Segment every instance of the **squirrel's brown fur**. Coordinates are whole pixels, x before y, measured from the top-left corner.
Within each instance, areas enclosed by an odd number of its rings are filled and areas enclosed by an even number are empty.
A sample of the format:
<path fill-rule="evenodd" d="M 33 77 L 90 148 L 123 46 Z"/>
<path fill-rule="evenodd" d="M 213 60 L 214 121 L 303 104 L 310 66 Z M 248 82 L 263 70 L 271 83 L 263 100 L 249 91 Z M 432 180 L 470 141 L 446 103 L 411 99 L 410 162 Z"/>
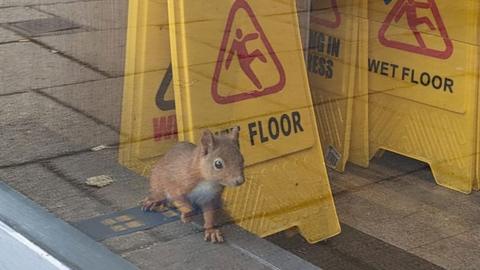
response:
<path fill-rule="evenodd" d="M 146 211 L 152 210 L 159 204 L 166 199 L 173 203 L 180 211 L 183 222 L 189 222 L 193 209 L 192 204 L 196 205 L 202 209 L 204 219 L 205 239 L 214 242 L 222 242 L 223 238 L 219 230 L 215 228 L 214 212 L 223 191 L 224 186 L 240 186 L 244 181 L 243 167 L 244 161 L 239 149 L 238 137 L 239 129 L 235 127 L 229 135 L 213 135 L 210 131 L 205 130 L 198 145 L 186 142 L 179 143 L 172 147 L 158 162 L 153 168 L 150 179 L 150 195 L 144 200 L 142 209 Z"/>

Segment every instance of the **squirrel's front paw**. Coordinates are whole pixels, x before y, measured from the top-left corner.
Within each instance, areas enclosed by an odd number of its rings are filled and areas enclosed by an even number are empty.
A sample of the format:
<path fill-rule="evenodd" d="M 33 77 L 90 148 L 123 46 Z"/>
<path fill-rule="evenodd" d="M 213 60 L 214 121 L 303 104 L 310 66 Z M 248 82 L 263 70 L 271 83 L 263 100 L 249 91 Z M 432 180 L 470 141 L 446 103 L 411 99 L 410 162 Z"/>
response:
<path fill-rule="evenodd" d="M 219 229 L 211 228 L 209 229 L 205 229 L 204 235 L 204 239 L 205 241 L 209 241 L 213 243 L 220 243 L 224 241 L 223 235 Z"/>
<path fill-rule="evenodd" d="M 187 212 L 189 213 L 181 213 L 181 221 L 184 223 L 190 223 L 192 220 L 192 212 Z"/>
<path fill-rule="evenodd" d="M 158 202 L 150 199 L 147 196 L 141 203 L 142 207 L 141 208 L 142 211 L 149 212 L 154 210 L 154 209 L 158 204 Z"/>

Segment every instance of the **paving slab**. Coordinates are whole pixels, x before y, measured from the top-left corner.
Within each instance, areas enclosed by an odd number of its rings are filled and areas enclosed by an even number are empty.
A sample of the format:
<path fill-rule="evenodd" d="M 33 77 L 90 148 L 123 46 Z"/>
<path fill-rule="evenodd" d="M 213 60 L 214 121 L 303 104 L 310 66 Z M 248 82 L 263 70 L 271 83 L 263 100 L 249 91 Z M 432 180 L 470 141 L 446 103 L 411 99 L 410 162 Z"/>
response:
<path fill-rule="evenodd" d="M 8 27 L 13 30 L 19 32 L 22 36 L 33 37 L 49 35 L 56 35 L 72 33 L 86 31 L 86 29 L 79 25 L 67 19 L 55 16 L 56 17 L 52 17 L 43 19 L 37 19 L 19 22 L 9 24 Z"/>
<path fill-rule="evenodd" d="M 379 184 L 365 190 L 340 196 L 335 198 L 338 214 L 341 221 L 353 227 L 382 240 L 404 249 L 407 249 L 437 241 L 443 238 L 457 234 L 468 230 L 477 225 L 459 216 L 430 205 L 408 197 L 400 190 L 395 189 Z"/>
<path fill-rule="evenodd" d="M 109 79 L 64 86 L 45 89 L 41 91 L 58 100 L 101 121 L 106 124 L 119 131 L 120 129 L 123 88 L 123 78 L 117 78 L 113 79 Z"/>
<path fill-rule="evenodd" d="M 342 190 L 337 195 L 342 196 L 341 192 L 349 193 L 353 193 L 369 189 L 376 186 L 381 187 L 385 196 L 400 196 L 408 202 L 413 203 L 410 207 L 416 208 L 415 205 L 426 205 L 451 212 L 451 214 L 457 214 L 462 213 L 463 218 L 469 218 L 476 215 L 467 215 L 466 212 L 475 210 L 472 206 L 480 203 L 480 194 L 475 192 L 468 195 L 454 191 L 436 184 L 432 174 L 429 168 L 421 167 L 424 163 L 390 153 L 385 155 L 388 158 L 382 159 L 374 159 L 371 164 L 376 168 L 375 170 L 362 168 L 354 165 L 349 165 L 346 173 L 342 174 L 337 173 L 331 174 L 331 178 L 332 186 L 341 185 Z M 411 163 L 411 167 L 405 167 L 402 169 L 385 167 L 382 163 L 392 164 L 396 161 L 388 160 L 389 154 L 396 159 L 400 160 L 399 164 Z M 401 204 L 398 199 L 394 202 Z M 468 211 L 463 208 L 469 207 Z"/>
<path fill-rule="evenodd" d="M 95 195 L 104 199 L 119 209 L 125 209 L 134 207 L 139 205 L 140 202 L 147 196 L 148 192 L 148 185 L 146 180 L 131 180 L 123 182 L 118 182 L 102 188 L 97 189 L 94 193 Z"/>
<path fill-rule="evenodd" d="M 476 228 L 476 229 L 443 239 L 439 241 L 432 243 L 413 249 L 409 250 L 409 252 L 416 254 L 425 258 L 447 269 L 458 270 L 471 270 L 478 269 L 480 262 L 480 229 Z"/>
<path fill-rule="evenodd" d="M 373 171 L 364 172 L 362 169 L 360 174 L 351 171 L 357 167 L 354 165 L 347 164 L 346 169 L 348 173 L 342 173 L 332 170 L 334 169 L 327 168 L 330 181 L 331 188 L 334 195 L 339 195 L 345 192 L 352 192 L 364 189 L 368 189 L 369 185 L 373 185 L 379 181 L 383 175 L 379 175 Z M 353 182 L 352 175 L 355 175 Z"/>
<path fill-rule="evenodd" d="M 0 43 L 10 42 L 17 41 L 21 39 L 22 39 L 22 37 L 9 30 L 5 29 L 4 29 L 0 27 Z"/>
<path fill-rule="evenodd" d="M 48 12 L 64 18 L 68 18 L 77 23 L 95 29 L 105 29 L 126 28 L 127 23 L 128 1 L 126 0 L 106 0 L 102 1 L 84 1 L 51 5 L 42 5 L 35 7 L 40 10 Z"/>
<path fill-rule="evenodd" d="M 155 244 L 129 252 L 123 253 L 122 257 L 126 258 L 137 265 L 142 269 L 230 269 L 260 270 L 285 269 L 319 269 L 319 268 L 280 248 L 265 240 L 256 237 L 248 233 L 233 224 L 223 227 L 224 234 L 227 239 L 225 243 L 219 244 L 211 244 L 203 240 L 203 234 L 199 232 L 166 242 L 155 243 Z"/>
<path fill-rule="evenodd" d="M 101 242 L 111 250 L 118 254 L 129 252 L 139 249 L 146 248 L 160 241 L 154 236 L 146 231 L 141 231 L 130 234 L 124 235 L 118 237 L 110 238 L 104 240 Z"/>
<path fill-rule="evenodd" d="M 84 185 L 87 178 L 100 175 L 106 175 L 111 176 L 114 181 L 112 184 L 101 188 L 92 188 L 91 193 L 98 197 L 102 198 L 108 202 L 117 209 L 125 209 L 135 207 L 148 193 L 148 183 L 147 179 L 136 174 L 122 166 L 118 162 L 118 149 L 110 149 L 101 151 L 83 153 L 61 158 L 54 159 L 50 162 L 53 167 L 78 185 Z"/>
<path fill-rule="evenodd" d="M 124 74 L 124 69 L 126 33 L 126 29 L 121 29 L 117 30 L 83 32 L 71 34 L 50 36 L 46 36 L 38 38 L 43 43 L 76 59 L 80 59 L 85 62 L 113 76 L 119 76 Z M 89 46 L 85 46 L 85 44 L 89 44 Z"/>
<path fill-rule="evenodd" d="M 184 224 L 180 221 L 175 221 L 177 222 L 168 223 L 161 226 L 155 227 L 149 230 L 136 232 L 131 234 L 115 237 L 101 241 L 110 249 L 121 255 L 140 249 L 148 248 L 157 243 L 163 243 L 188 236 L 194 234 L 201 236 L 198 229 L 191 224 Z"/>
<path fill-rule="evenodd" d="M 51 15 L 44 13 L 28 7 L 13 7 L 9 8 L 4 8 L 0 9 L 0 23 L 9 23 L 29 20 L 38 19 L 42 19 L 52 17 Z"/>
<path fill-rule="evenodd" d="M 480 226 L 479 194 L 475 193 L 467 195 L 436 185 L 430 170 L 424 163 L 387 152 L 383 157 L 372 161 L 372 166 L 377 174 L 371 174 L 370 170 L 354 166 L 343 175 L 332 174 L 331 183 L 340 182 L 342 188 L 335 196 L 336 205 L 340 220 L 344 223 L 364 233 L 415 254 L 433 263 L 449 269 L 453 266 L 446 263 L 446 259 L 437 259 L 442 250 L 440 243 L 446 243 L 449 248 L 457 250 L 450 252 L 457 258 L 452 260 L 468 261 L 472 254 L 466 252 L 461 255 L 463 248 L 456 249 L 455 245 L 463 245 L 457 235 L 469 235 L 465 233 Z M 372 178 L 365 181 L 366 176 Z"/>
<path fill-rule="evenodd" d="M 435 209 L 441 210 L 444 214 L 448 215 L 458 223 L 471 225 L 480 224 L 480 210 L 478 206 L 480 203 L 480 193 L 476 192 L 467 195 L 443 187 L 436 184 L 430 171 L 424 170 L 403 177 L 398 181 L 387 181 L 380 184 L 385 188 L 391 190 L 396 193 L 400 192 L 406 200 L 414 202 L 419 205 L 427 205 Z"/>
<path fill-rule="evenodd" d="M 442 209 L 447 212 L 452 213 L 458 216 L 465 222 L 475 223 L 480 225 L 480 193 L 476 192 L 462 198 L 459 198 L 451 203 L 451 204 Z"/>
<path fill-rule="evenodd" d="M 384 205 L 378 204 L 371 200 L 368 196 L 372 192 L 365 192 L 361 193 L 357 192 L 352 194 L 347 194 L 340 197 L 336 197 L 335 200 L 337 212 L 343 222 L 356 228 L 369 228 L 377 224 L 381 224 L 396 220 L 401 217 L 408 215 L 415 210 L 390 209 Z"/>
<path fill-rule="evenodd" d="M 385 223 L 380 226 L 376 227 L 375 237 L 376 237 L 406 250 L 422 245 L 438 241 L 469 230 L 476 225 L 463 223 L 462 220 L 453 215 L 446 213 L 441 210 L 429 207 L 424 207 L 426 208 L 413 214 L 403 218 Z"/>
<path fill-rule="evenodd" d="M 64 179 L 60 177 L 51 171 L 38 164 L 34 164 L 25 166 L 0 170 L 0 180 L 45 208 L 57 216 L 67 221 L 74 221 L 92 217 L 111 211 L 109 207 L 100 203 L 86 194 Z"/>
<path fill-rule="evenodd" d="M 123 257 L 134 263 L 140 268 L 145 270 L 152 269 L 169 269 L 174 270 L 189 269 L 226 269 L 271 270 L 271 268 L 260 264 L 251 258 L 225 245 L 220 246 L 207 243 L 202 239 L 201 234 L 196 234 L 171 241 L 166 244 L 162 243 L 151 246 L 144 249 L 140 249 L 123 255 Z"/>
<path fill-rule="evenodd" d="M 2 2 L 0 2 L 0 7 L 6 7 L 23 6 L 38 5 L 42 4 L 59 3 L 66 2 L 83 1 L 81 0 L 2 0 Z"/>
<path fill-rule="evenodd" d="M 393 245 L 371 236 L 345 224 L 341 224 L 343 232 L 339 235 L 322 242 L 314 244 L 309 244 L 299 235 L 288 235 L 284 233 L 279 233 L 266 238 L 272 242 L 285 248 L 294 254 L 324 269 L 333 270 L 362 270 L 379 269 L 389 270 L 393 269 L 402 270 L 439 270 L 444 269 L 427 260 Z"/>
<path fill-rule="evenodd" d="M 81 65 L 52 52 L 35 44 L 26 42 L 20 43 L 12 43 L 0 45 L 0 59 L 2 59 L 2 64 L 0 67 L 0 74 L 2 74 L 2 80 L 0 80 L 0 94 L 10 93 L 25 90 L 43 88 L 94 80 L 104 79 L 103 76 L 85 66 Z"/>
<path fill-rule="evenodd" d="M 378 183 L 387 182 L 392 182 L 401 177 L 407 177 L 416 173 L 422 172 L 423 173 L 428 172 L 428 167 L 425 163 L 412 159 L 406 158 L 390 152 L 386 152 L 380 157 L 376 157 L 370 161 L 370 165 L 368 169 L 349 163 L 347 163 L 345 173 L 340 173 L 330 169 L 328 171 L 333 193 L 340 194 L 343 192 L 356 192 L 360 190 L 364 190 Z M 427 182 L 435 183 L 433 179 L 432 178 L 421 178 Z"/>
<path fill-rule="evenodd" d="M 0 112 L 2 116 L 0 120 L 0 150 L 0 163 L 2 167 L 53 157 L 87 149 L 102 144 L 114 144 L 118 142 L 118 134 L 107 127 L 101 125 L 87 117 L 59 104 L 52 100 L 33 92 L 0 97 Z"/>
<path fill-rule="evenodd" d="M 368 169 L 376 172 L 383 175 L 388 179 L 393 179 L 401 177 L 407 177 L 412 174 L 418 172 L 429 170 L 428 164 L 417 160 L 399 155 L 395 153 L 386 151 L 379 157 L 373 159 L 371 164 Z"/>

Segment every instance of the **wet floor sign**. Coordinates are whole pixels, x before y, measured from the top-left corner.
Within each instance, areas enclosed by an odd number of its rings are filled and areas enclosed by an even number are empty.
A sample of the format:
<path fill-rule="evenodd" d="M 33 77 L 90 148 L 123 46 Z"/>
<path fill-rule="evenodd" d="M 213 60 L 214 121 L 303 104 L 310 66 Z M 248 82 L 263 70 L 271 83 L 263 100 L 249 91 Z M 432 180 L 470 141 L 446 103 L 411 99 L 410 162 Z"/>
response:
<path fill-rule="evenodd" d="M 369 153 L 368 132 L 368 74 L 368 24 L 366 4 L 362 5 L 359 5 L 356 13 L 358 25 L 357 52 L 357 57 L 355 69 L 355 76 L 353 96 L 353 104 L 351 125 L 350 144 L 348 159 L 349 162 L 364 167 L 368 167 L 370 157 Z M 364 3 L 368 1 L 365 0 L 360 2 Z"/>
<path fill-rule="evenodd" d="M 368 60 L 369 80 L 370 154 L 372 155 L 379 149 L 385 149 L 427 162 L 431 167 L 434 176 L 438 184 L 466 193 L 471 192 L 475 175 L 475 160 L 477 133 L 476 127 L 478 104 L 478 45 L 478 1 L 470 0 L 459 2 L 443 0 L 427 0 L 423 1 L 399 0 L 387 3 L 371 0 L 369 4 L 369 56 Z"/>
<path fill-rule="evenodd" d="M 308 71 L 310 86 L 317 116 L 321 139 L 327 165 L 340 171 L 344 170 L 349 152 L 354 90 L 354 81 L 356 68 L 358 21 L 357 17 L 352 15 L 355 7 L 351 5 L 351 1 L 333 0 L 326 1 L 318 0 L 312 0 L 307 67 Z"/>
<path fill-rule="evenodd" d="M 240 126 L 240 146 L 245 158 L 247 182 L 242 186 L 225 192 L 226 209 L 240 226 L 262 237 L 296 226 L 304 237 L 311 243 L 339 234 L 340 229 L 327 176 L 307 80 L 294 1 L 217 0 L 213 1 L 171 0 L 169 4 L 170 34 L 171 38 L 173 73 L 179 132 L 179 138 L 197 142 L 202 129 L 208 128 L 216 132 L 228 132 L 233 127 Z"/>
<path fill-rule="evenodd" d="M 142 1 L 130 0 L 129 5 L 128 34 L 127 38 L 126 59 L 122 116 L 120 163 L 143 175 L 149 174 L 151 164 L 156 158 L 164 153 L 177 139 L 176 119 L 170 59 L 170 55 L 167 4 L 167 0 L 154 0 Z"/>

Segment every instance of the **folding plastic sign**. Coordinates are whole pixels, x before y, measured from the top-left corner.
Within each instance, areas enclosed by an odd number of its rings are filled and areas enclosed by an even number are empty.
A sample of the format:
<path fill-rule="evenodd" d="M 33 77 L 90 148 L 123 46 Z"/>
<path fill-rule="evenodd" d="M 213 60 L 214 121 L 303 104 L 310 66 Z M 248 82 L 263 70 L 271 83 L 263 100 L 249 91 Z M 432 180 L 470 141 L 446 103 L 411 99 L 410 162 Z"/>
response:
<path fill-rule="evenodd" d="M 478 106 L 478 46 L 470 42 L 478 39 L 478 1 L 468 0 L 461 3 L 443 0 L 396 0 L 387 5 L 379 1 L 370 0 L 369 5 L 369 55 L 368 59 L 369 81 L 369 135 L 370 153 L 372 157 L 378 149 L 384 149 L 408 156 L 428 163 L 438 184 L 466 193 L 471 192 L 476 178 L 475 164 L 478 134 L 476 127 Z M 458 36 L 457 30 L 463 34 Z M 459 29 L 462 24 L 464 29 Z"/>
<path fill-rule="evenodd" d="M 153 0 L 145 1 L 129 1 L 128 33 L 127 38 L 124 89 L 122 112 L 121 139 L 122 146 L 119 155 L 120 163 L 141 174 L 148 175 L 149 169 L 156 158 L 162 155 L 171 145 L 177 141 L 177 130 L 170 58 L 167 6 L 166 0 L 159 1 Z"/>
<path fill-rule="evenodd" d="M 216 132 L 227 132 L 235 126 L 240 126 L 240 148 L 245 157 L 247 182 L 241 187 L 230 190 L 225 193 L 226 208 L 235 221 L 241 226 L 262 237 L 296 226 L 304 237 L 310 242 L 316 242 L 339 233 L 340 229 L 327 176 L 307 79 L 298 24 L 295 1 L 214 0 L 210 1 L 182 0 L 170 0 L 169 11 L 174 86 L 180 139 L 197 142 L 202 129 L 208 128 Z"/>

